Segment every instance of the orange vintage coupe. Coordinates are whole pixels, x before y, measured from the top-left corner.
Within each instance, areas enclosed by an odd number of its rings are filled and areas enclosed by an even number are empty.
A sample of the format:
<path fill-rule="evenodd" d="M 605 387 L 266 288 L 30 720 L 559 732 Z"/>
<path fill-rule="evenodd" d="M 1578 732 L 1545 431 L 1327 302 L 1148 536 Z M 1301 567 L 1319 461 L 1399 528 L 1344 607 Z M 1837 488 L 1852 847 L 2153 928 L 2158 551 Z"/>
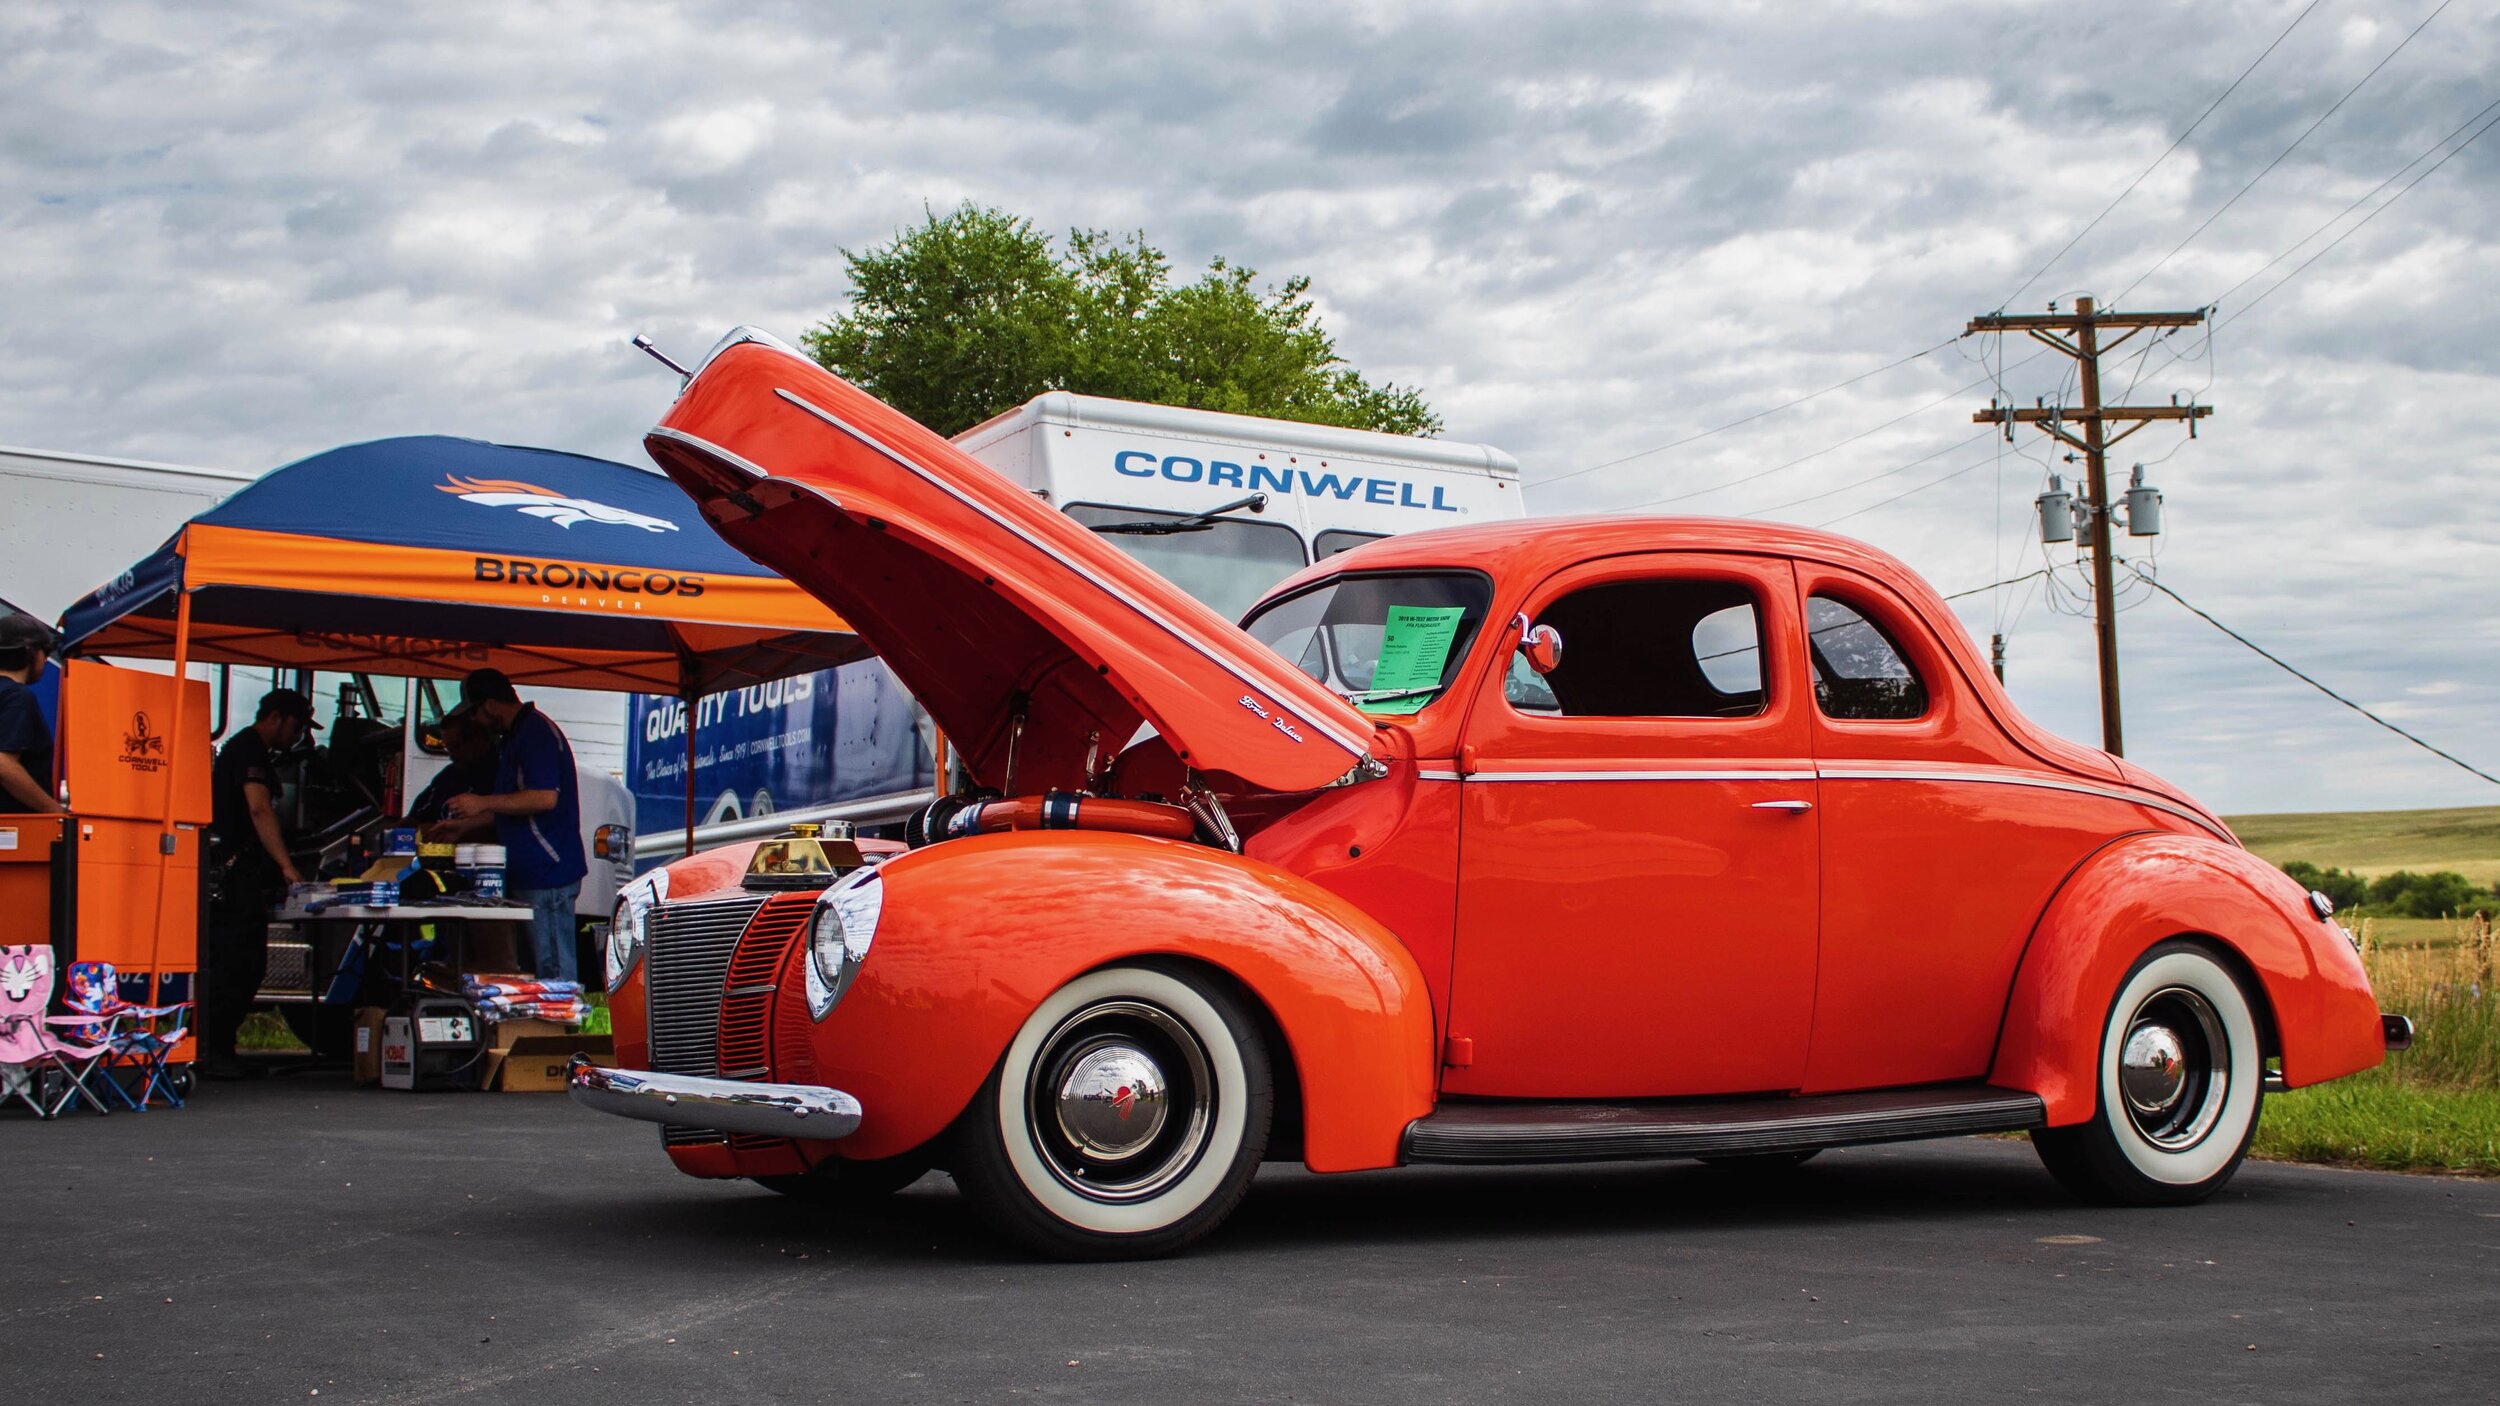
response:
<path fill-rule="evenodd" d="M 840 610 L 952 738 L 975 785 L 916 816 L 905 848 L 797 838 L 698 854 L 638 879 L 623 902 L 608 959 L 620 1069 L 574 1066 L 577 1100 L 654 1123 L 681 1170 L 826 1200 L 877 1197 L 940 1165 L 1000 1231 L 1069 1258 L 1165 1254 L 1215 1228 L 1271 1157 L 1327 1173 L 1409 1165 L 1689 1158 L 1778 1167 L 1839 1145 L 2026 1129 L 2057 1179 L 2092 1200 L 2158 1205 L 2202 1199 L 2234 1173 L 2268 1092 L 2365 1070 L 2410 1039 L 2404 1019 L 2382 1014 L 2330 905 L 2245 851 L 2207 809 L 2137 766 L 2049 735 L 2020 716 L 1937 594 L 1897 561 L 1838 536 L 1753 522 L 1616 517 L 1464 526 L 1368 543 L 1285 581 L 1236 625 L 896 411 L 761 334 L 740 330 L 713 349 L 646 446 L 727 538 Z"/>

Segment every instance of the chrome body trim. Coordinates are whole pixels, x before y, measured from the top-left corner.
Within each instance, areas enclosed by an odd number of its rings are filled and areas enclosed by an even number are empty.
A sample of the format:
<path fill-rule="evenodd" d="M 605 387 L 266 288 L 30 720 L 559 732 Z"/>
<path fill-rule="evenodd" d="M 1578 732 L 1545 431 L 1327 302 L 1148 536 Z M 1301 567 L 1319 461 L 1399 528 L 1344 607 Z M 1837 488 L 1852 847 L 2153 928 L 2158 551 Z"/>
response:
<path fill-rule="evenodd" d="M 657 1124 L 774 1137 L 831 1140 L 847 1136 L 858 1128 L 863 1110 L 855 1096 L 823 1086 L 763 1083 L 600 1067 L 576 1053 L 568 1070 L 568 1091 L 573 1100 L 596 1111 Z"/>
<path fill-rule="evenodd" d="M 785 388 L 776 388 L 775 395 L 840 431 L 974 511 L 1091 584 L 1106 597 L 1162 629 L 1173 638 L 1244 685 L 1264 695 L 1271 693 L 1269 686 L 1242 672 L 1232 661 L 1212 651 L 1177 626 L 1099 580 L 990 508 L 864 431 Z M 1344 750 L 1359 763 L 1369 756 L 1368 741 L 1352 738 L 1333 726 L 1269 697 L 1271 705 L 1297 719 Z M 831 496 L 812 486 L 793 480 L 794 484 L 834 503 Z"/>
<path fill-rule="evenodd" d="M 731 451 L 698 437 L 665 425 L 655 425 L 646 432 L 646 436 L 655 436 L 681 444 L 718 460 L 749 475 L 757 483 L 771 476 L 765 470 Z"/>
<path fill-rule="evenodd" d="M 1878 769 L 1841 765 L 1806 771 L 1787 769 L 1711 769 L 1655 770 L 1595 768 L 1459 772 L 1447 770 L 1420 770 L 1417 775 L 1420 780 L 1502 783 L 1518 782 L 1709 781 L 1908 781 L 1951 784 L 1959 783 L 2027 787 L 2084 795 L 2159 810 L 2190 822 L 2223 839 L 2229 836 L 2212 822 L 2190 810 L 2149 793 L 2001 769 L 1977 768 Z"/>
<path fill-rule="evenodd" d="M 1459 778 L 1467 782 L 1593 782 L 1652 781 L 1657 782 L 1814 781 L 1816 772 L 1787 769 L 1702 769 L 1658 770 L 1570 769 L 1558 770 L 1476 771 Z"/>
<path fill-rule="evenodd" d="M 1818 769 L 1822 780 L 1894 780 L 2020 786 L 2086 795 L 2159 810 L 2198 825 L 2219 837 L 2228 839 L 2228 832 L 2195 812 L 2148 793 L 2001 769 L 1982 768 L 1928 769 L 1867 769 L 1838 767 Z"/>

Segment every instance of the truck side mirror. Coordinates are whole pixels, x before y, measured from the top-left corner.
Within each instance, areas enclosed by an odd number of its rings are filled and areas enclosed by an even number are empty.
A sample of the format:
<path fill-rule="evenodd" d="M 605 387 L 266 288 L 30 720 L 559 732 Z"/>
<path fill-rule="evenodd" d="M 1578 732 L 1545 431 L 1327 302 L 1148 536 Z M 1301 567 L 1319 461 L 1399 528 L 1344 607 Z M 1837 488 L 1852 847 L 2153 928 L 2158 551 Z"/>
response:
<path fill-rule="evenodd" d="M 1520 619 L 1521 629 L 1517 651 L 1533 672 L 1540 676 L 1550 675 L 1560 664 L 1564 640 L 1558 629 L 1549 624 L 1526 625 L 1524 615 Z"/>

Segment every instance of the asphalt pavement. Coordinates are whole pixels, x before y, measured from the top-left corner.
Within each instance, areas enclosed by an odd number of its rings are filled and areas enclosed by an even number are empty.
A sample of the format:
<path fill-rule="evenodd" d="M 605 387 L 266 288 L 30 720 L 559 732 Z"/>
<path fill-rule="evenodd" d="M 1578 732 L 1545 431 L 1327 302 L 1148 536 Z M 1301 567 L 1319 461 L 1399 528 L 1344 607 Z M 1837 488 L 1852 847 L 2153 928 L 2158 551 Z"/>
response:
<path fill-rule="evenodd" d="M 939 1173 L 869 1217 L 812 1210 L 744 1184 L 693 1181 L 666 1164 L 652 1128 L 588 1114 L 556 1095 L 402 1094 L 307 1076 L 205 1088 L 189 1110 L 0 1124 L 0 1398 L 81 1403 L 446 1402 L 1112 1401 L 1210 1406 L 1223 1402 L 1728 1401 L 2438 1402 L 2500 1398 L 2500 1184 L 2254 1163 L 2206 1206 L 2172 1211 L 2090 1210 L 2063 1197 L 2021 1141 L 1977 1139 L 1833 1152 L 1790 1175 L 1751 1178 L 1686 1164 L 1513 1171 L 1430 1169 L 1327 1178 L 1271 1167 L 1226 1228 L 1185 1256 L 1155 1263 L 1073 1266 L 1032 1261 L 988 1237 Z"/>

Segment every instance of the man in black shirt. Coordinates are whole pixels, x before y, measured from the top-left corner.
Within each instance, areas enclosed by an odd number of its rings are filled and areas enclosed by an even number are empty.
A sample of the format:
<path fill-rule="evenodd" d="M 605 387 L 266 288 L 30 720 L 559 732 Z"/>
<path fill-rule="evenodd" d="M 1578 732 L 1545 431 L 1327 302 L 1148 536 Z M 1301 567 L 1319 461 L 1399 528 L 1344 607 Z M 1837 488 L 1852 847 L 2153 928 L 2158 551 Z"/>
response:
<path fill-rule="evenodd" d="M 41 676 L 49 657 L 51 633 L 37 621 L 18 613 L 0 620 L 0 811 L 27 813 L 55 813 L 62 809 L 53 794 L 53 738 L 30 685 Z"/>
<path fill-rule="evenodd" d="M 234 1052 L 235 1036 L 266 972 L 267 910 L 301 877 L 289 854 L 272 802 L 277 787 L 271 757 L 296 745 L 309 729 L 318 728 L 308 698 L 292 689 L 276 689 L 262 698 L 253 726 L 240 731 L 219 750 L 211 776 L 215 880 L 209 927 L 209 958 L 201 1009 L 201 1074 L 211 1078 L 233 1078 L 244 1072 Z"/>

